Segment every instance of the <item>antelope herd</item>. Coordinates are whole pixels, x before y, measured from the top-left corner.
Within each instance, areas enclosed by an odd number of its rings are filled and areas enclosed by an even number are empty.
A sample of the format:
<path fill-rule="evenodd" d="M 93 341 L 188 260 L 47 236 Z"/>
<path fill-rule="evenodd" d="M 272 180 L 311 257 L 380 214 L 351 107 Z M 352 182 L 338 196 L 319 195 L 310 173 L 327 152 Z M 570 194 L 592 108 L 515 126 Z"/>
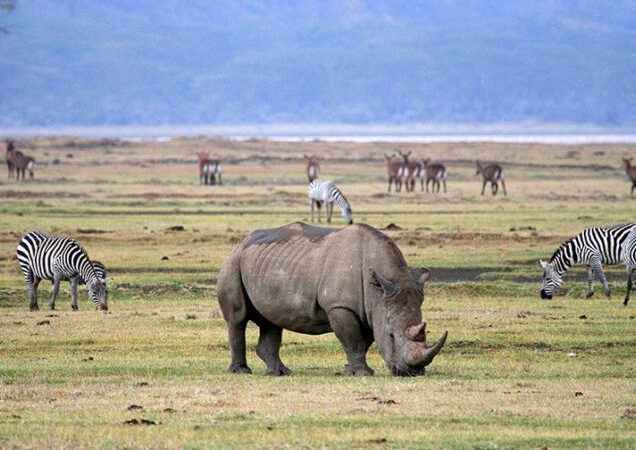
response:
<path fill-rule="evenodd" d="M 437 162 L 431 162 L 430 158 L 411 159 L 412 151 L 405 153 L 400 150 L 396 150 L 393 155 L 384 154 L 387 173 L 388 187 L 390 193 L 393 185 L 395 192 L 401 192 L 403 186 L 406 192 L 413 192 L 418 179 L 421 191 L 429 193 L 429 184 L 431 184 L 430 192 L 439 193 L 443 185 L 443 193 L 447 192 L 446 180 L 448 171 L 445 165 Z M 28 170 L 30 179 L 34 178 L 35 159 L 17 150 L 13 140 L 7 140 L 5 158 L 8 170 L 8 178 L 14 178 L 25 181 Z M 486 185 L 490 183 L 492 195 L 496 195 L 499 191 L 500 182 L 503 194 L 507 195 L 502 166 L 498 162 L 484 163 L 476 160 L 476 176 L 481 175 L 483 180 L 481 194 L 484 196 Z M 197 154 L 200 183 L 207 185 L 222 185 L 221 170 L 221 161 L 217 158 L 211 158 L 207 152 L 201 152 Z M 320 172 L 320 165 L 315 154 L 303 154 L 306 164 L 306 175 L 309 183 L 319 178 Z M 632 158 L 622 157 L 622 162 L 626 173 L 632 184 L 630 194 L 633 195 L 636 188 L 636 166 L 632 165 Z"/>

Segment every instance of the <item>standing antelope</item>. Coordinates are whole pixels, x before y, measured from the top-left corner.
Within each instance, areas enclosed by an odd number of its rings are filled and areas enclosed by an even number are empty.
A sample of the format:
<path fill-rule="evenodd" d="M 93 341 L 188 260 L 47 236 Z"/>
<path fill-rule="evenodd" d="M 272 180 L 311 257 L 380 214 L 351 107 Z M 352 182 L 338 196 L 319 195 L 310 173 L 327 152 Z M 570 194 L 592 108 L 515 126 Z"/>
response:
<path fill-rule="evenodd" d="M 388 182 L 388 192 L 391 192 L 391 184 L 394 183 L 396 192 L 400 192 L 402 184 L 400 176 L 400 170 L 403 164 L 400 162 L 394 161 L 394 157 L 384 154 L 387 168 Z"/>
<path fill-rule="evenodd" d="M 478 161 L 476 161 L 477 170 L 476 175 L 482 174 L 483 180 L 483 184 L 481 194 L 484 195 L 485 186 L 489 182 L 491 183 L 492 195 L 496 195 L 498 191 L 498 181 L 501 181 L 502 186 L 504 195 L 507 195 L 503 174 L 503 169 L 499 164 L 495 163 L 487 164 L 483 164 Z"/>
<path fill-rule="evenodd" d="M 13 154 L 15 150 L 14 140 L 7 140 L 6 152 L 5 157 L 8 170 L 8 178 L 13 178 L 14 174 L 15 165 L 13 161 Z"/>
<path fill-rule="evenodd" d="M 398 152 L 403 159 L 402 167 L 400 173 L 402 181 L 405 185 L 407 192 L 414 190 L 415 178 L 422 174 L 421 163 L 417 162 L 410 161 L 409 158 L 412 152 L 404 153 L 398 149 Z M 421 178 L 421 182 L 423 181 Z"/>
<path fill-rule="evenodd" d="M 35 160 L 31 157 L 25 155 L 21 152 L 14 149 L 11 153 L 11 160 L 15 169 L 16 176 L 16 180 L 20 180 L 20 174 L 22 174 L 22 180 L 25 181 L 25 171 L 28 170 L 31 180 L 34 176 L 34 172 Z"/>
<path fill-rule="evenodd" d="M 446 167 L 442 164 L 439 163 L 431 164 L 429 158 L 423 160 L 423 167 L 425 172 L 426 178 L 426 192 L 430 192 L 428 188 L 430 180 L 432 183 L 431 192 L 435 192 L 439 193 L 440 189 L 440 179 L 443 184 L 445 194 L 447 192 L 446 185 L 446 180 L 447 174 Z M 434 188 L 437 187 L 437 190 Z"/>
<path fill-rule="evenodd" d="M 632 183 L 631 192 L 630 194 L 633 195 L 634 190 L 636 187 L 636 166 L 632 166 L 631 163 L 632 158 L 622 158 L 625 168 L 627 176 L 629 177 Z"/>
<path fill-rule="evenodd" d="M 222 184 L 221 175 L 221 164 L 219 159 L 210 159 L 207 153 L 197 153 L 198 158 L 200 181 L 201 184 L 212 185 L 218 184 Z"/>
<path fill-rule="evenodd" d="M 307 161 L 306 174 L 310 183 L 319 177 L 320 166 L 316 159 L 315 155 L 306 155 L 305 153 L 304 157 Z"/>

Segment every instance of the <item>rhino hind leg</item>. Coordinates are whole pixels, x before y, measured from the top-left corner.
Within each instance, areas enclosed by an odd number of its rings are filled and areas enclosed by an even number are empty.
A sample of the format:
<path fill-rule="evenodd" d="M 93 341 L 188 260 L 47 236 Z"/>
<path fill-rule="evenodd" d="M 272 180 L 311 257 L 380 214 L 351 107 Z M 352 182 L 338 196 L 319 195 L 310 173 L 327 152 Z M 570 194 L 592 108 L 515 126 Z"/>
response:
<path fill-rule="evenodd" d="M 291 374 L 291 370 L 284 365 L 280 358 L 279 353 L 282 337 L 282 328 L 276 326 L 270 323 L 259 323 L 260 332 L 259 339 L 256 348 L 257 355 L 265 362 L 267 367 L 266 371 L 266 375 L 280 376 Z"/>
<path fill-rule="evenodd" d="M 342 345 L 344 349 L 348 362 L 342 375 L 349 376 L 371 376 L 375 372 L 366 364 L 366 354 L 374 339 L 368 333 L 364 333 L 357 317 L 352 311 L 342 308 L 336 308 L 329 311 L 328 316 L 331 328 Z"/>
<path fill-rule="evenodd" d="M 246 355 L 246 343 L 245 332 L 247 324 L 247 320 L 243 322 L 234 324 L 228 323 L 228 332 L 231 357 L 231 363 L 228 372 L 233 373 L 242 373 L 251 374 L 252 372 L 250 368 L 247 364 Z"/>

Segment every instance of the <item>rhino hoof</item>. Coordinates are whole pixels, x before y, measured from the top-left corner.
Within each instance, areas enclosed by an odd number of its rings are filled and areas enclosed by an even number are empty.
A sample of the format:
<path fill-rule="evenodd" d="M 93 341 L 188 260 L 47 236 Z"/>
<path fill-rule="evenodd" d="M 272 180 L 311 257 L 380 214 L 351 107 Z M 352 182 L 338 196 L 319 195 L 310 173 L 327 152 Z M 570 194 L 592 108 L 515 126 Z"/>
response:
<path fill-rule="evenodd" d="M 285 366 L 283 365 L 280 366 L 273 369 L 269 369 L 266 371 L 266 375 L 275 376 L 282 376 L 289 375 L 293 372 Z"/>
<path fill-rule="evenodd" d="M 353 369 L 350 365 L 346 365 L 345 368 L 343 375 L 346 376 L 373 376 L 374 374 L 374 370 L 367 366 L 359 367 L 353 367 Z"/>
<path fill-rule="evenodd" d="M 230 366 L 229 370 L 227 370 L 231 373 L 244 374 L 251 374 L 252 372 L 250 368 L 248 366 L 244 365 L 245 366 Z"/>

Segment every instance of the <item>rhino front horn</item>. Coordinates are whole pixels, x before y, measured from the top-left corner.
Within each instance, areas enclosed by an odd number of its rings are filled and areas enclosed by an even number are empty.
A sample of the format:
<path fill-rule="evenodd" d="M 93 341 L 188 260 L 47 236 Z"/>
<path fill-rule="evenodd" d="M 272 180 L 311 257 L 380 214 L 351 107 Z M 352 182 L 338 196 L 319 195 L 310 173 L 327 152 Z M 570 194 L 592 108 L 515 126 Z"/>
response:
<path fill-rule="evenodd" d="M 446 341 L 448 334 L 446 330 L 442 337 L 434 344 L 430 346 L 426 346 L 426 344 L 420 344 L 416 354 L 412 365 L 419 367 L 424 367 L 431 363 L 434 358 L 440 352 Z"/>

